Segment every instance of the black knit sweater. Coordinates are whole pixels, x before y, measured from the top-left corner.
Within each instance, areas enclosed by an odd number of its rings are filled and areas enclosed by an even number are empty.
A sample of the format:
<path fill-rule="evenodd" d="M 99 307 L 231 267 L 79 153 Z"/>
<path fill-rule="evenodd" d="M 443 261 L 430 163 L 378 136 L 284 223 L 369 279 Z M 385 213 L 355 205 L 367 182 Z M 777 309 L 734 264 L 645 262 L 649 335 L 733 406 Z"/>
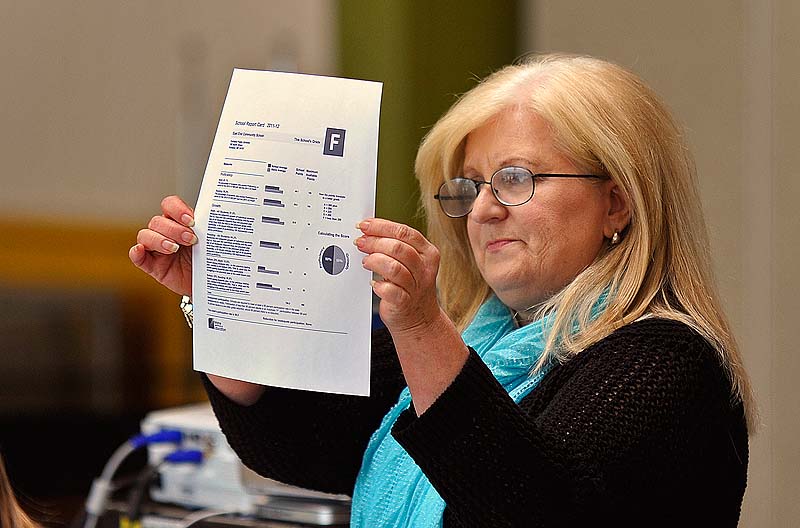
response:
<path fill-rule="evenodd" d="M 711 345 L 688 327 L 673 321 L 651 319 L 629 324 L 548 373 L 536 389 L 516 405 L 474 351 L 453 383 L 421 417 L 407 410 L 393 427 L 393 435 L 422 469 L 446 503 L 444 526 L 508 527 L 603 526 L 736 526 L 746 483 L 748 443 L 742 405 L 730 402 L 730 385 Z M 245 464 L 263 475 L 296 485 L 330 492 L 351 494 L 367 441 L 405 385 L 389 333 L 384 330 L 373 333 L 371 397 L 366 398 L 271 388 L 251 407 L 238 406 L 219 393 L 204 376 L 206 387 L 224 433 Z"/>

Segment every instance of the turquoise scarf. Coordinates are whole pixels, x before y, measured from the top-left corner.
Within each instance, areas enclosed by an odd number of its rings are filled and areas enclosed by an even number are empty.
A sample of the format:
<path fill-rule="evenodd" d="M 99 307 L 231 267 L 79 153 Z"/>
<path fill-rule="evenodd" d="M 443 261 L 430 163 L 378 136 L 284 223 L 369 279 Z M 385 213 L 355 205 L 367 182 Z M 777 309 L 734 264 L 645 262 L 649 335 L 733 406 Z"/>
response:
<path fill-rule="evenodd" d="M 441 526 L 445 503 L 413 460 L 391 435 L 392 427 L 401 413 L 410 407 L 411 396 L 407 387 L 401 393 L 397 403 L 384 418 L 378 430 L 373 434 L 365 452 L 353 495 L 350 527 L 364 528 L 405 527 L 424 528 Z M 463 340 L 477 352 L 496 378 L 517 403 L 533 390 L 549 369 L 544 369 L 531 377 L 531 370 L 543 354 L 549 317 L 517 329 L 509 310 L 494 294 L 481 306 L 474 319 L 462 334 Z"/>

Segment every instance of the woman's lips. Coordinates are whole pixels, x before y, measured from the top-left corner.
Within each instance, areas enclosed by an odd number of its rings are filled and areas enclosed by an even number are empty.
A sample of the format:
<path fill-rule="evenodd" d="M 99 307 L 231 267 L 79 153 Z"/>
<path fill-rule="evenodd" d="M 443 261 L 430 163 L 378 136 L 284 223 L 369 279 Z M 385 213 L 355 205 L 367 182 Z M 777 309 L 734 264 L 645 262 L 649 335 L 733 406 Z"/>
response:
<path fill-rule="evenodd" d="M 485 249 L 490 252 L 498 251 L 505 246 L 514 242 L 517 240 L 511 239 L 496 239 L 498 240 L 493 240 L 488 243 Z"/>

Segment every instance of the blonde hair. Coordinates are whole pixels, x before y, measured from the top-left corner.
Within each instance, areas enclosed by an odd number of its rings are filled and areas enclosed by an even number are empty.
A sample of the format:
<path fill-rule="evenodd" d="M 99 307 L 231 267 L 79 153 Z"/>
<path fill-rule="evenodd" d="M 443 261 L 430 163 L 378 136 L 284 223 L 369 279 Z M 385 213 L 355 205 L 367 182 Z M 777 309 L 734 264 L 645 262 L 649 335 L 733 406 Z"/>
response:
<path fill-rule="evenodd" d="M 24 511 L 20 506 L 15 496 L 6 472 L 5 466 L 2 456 L 0 456 L 0 527 L 7 528 L 38 528 L 38 526 Z"/>
<path fill-rule="evenodd" d="M 552 360 L 563 361 L 604 338 L 621 326 L 648 316 L 682 321 L 704 337 L 714 348 L 732 383 L 732 399 L 743 402 L 751 430 L 755 424 L 755 407 L 750 385 L 735 341 L 715 290 L 708 239 L 697 188 L 695 168 L 681 132 L 663 103 L 637 76 L 616 65 L 593 57 L 550 54 L 532 57 L 493 73 L 460 98 L 425 137 L 418 152 L 415 167 L 428 224 L 428 237 L 440 248 L 441 260 L 438 283 L 441 306 L 461 330 L 466 327 L 491 291 L 480 274 L 469 247 L 465 219 L 447 218 L 433 198 L 442 182 L 460 174 L 466 136 L 505 109 L 517 106 L 533 111 L 549 124 L 558 149 L 582 169 L 610 176 L 628 200 L 632 217 L 617 246 L 606 245 L 591 265 L 541 307 L 539 314 L 554 316 L 546 350 L 537 368 Z M 591 312 L 604 292 L 610 292 L 605 308 L 594 319 Z"/>

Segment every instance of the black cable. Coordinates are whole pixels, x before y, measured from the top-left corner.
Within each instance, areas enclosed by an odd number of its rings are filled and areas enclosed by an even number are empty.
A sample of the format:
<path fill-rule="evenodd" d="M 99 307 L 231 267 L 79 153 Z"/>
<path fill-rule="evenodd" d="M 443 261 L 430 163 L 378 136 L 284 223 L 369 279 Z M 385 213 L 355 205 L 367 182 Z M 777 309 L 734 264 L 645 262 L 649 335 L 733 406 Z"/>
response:
<path fill-rule="evenodd" d="M 120 528 L 141 528 L 141 507 L 144 500 L 145 493 L 155 476 L 157 476 L 161 467 L 164 463 L 191 464 L 201 464 L 204 456 L 201 450 L 193 449 L 179 449 L 167 455 L 158 463 L 154 465 L 147 465 L 138 475 L 129 492 L 127 503 L 127 515 L 120 515 Z"/>
<path fill-rule="evenodd" d="M 155 465 L 147 465 L 138 475 L 129 492 L 127 499 L 127 512 L 120 515 L 120 528 L 141 528 L 141 508 L 147 488 L 154 478 L 158 473 L 161 463 Z"/>

